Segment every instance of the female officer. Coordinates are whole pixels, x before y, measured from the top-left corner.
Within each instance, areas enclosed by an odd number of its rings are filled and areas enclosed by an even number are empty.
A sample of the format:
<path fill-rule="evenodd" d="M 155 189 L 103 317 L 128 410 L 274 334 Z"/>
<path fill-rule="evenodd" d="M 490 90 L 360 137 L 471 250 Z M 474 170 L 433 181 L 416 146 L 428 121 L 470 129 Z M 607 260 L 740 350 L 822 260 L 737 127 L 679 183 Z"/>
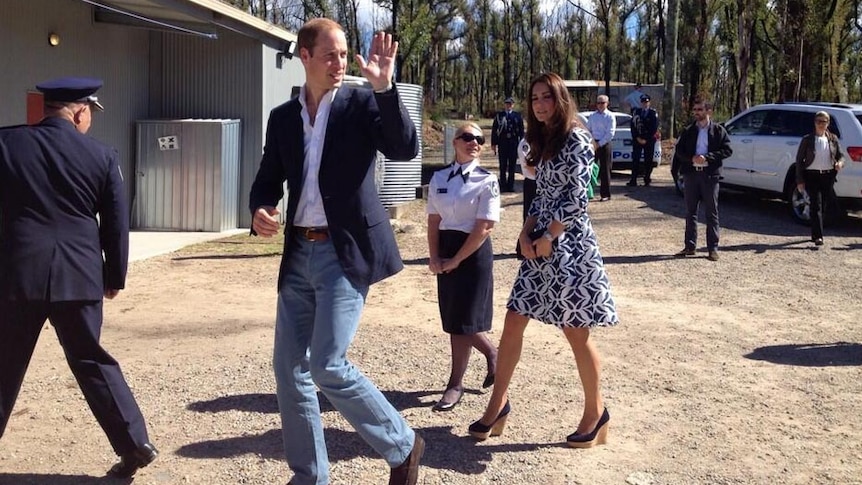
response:
<path fill-rule="evenodd" d="M 494 381 L 497 350 L 485 334 L 491 328 L 493 291 L 493 253 L 489 236 L 500 215 L 500 197 L 497 177 L 480 166 L 479 157 L 485 140 L 480 127 L 470 121 L 458 127 L 454 139 L 455 159 L 453 163 L 435 173 L 430 182 L 427 210 L 428 218 L 427 236 L 429 248 L 429 270 L 437 275 L 439 308 L 444 332 L 450 335 L 451 353 L 451 374 L 442 398 L 433 407 L 433 411 L 449 411 L 459 403 L 463 393 L 463 380 L 473 346 L 484 355 L 487 363 L 487 373 L 482 387 L 490 387 Z"/>

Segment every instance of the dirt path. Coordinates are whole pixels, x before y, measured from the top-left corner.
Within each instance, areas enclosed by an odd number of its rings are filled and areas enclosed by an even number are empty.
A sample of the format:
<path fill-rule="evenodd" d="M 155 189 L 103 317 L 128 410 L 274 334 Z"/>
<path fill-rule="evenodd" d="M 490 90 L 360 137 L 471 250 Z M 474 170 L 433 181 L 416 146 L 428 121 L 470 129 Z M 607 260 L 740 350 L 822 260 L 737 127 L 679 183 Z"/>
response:
<path fill-rule="evenodd" d="M 657 170 L 655 187 L 627 190 L 624 177 L 615 179 L 613 202 L 592 204 L 590 210 L 621 314 L 622 325 L 594 333 L 604 359 L 604 394 L 612 416 L 609 445 L 589 450 L 571 450 L 562 443 L 578 421 L 582 395 L 571 353 L 558 330 L 537 323 L 528 327 L 524 352 L 511 391 L 513 409 L 505 435 L 479 444 L 467 437 L 466 426 L 480 415 L 487 398 L 477 390 L 486 371 L 479 355 L 474 356 L 466 384 L 473 388 L 452 413 L 431 413 L 448 374 L 448 342 L 438 325 L 434 280 L 427 271 L 423 203 L 414 203 L 400 222 L 399 242 L 407 265 L 405 271 L 373 287 L 351 356 L 429 442 L 420 482 L 427 485 L 534 484 L 638 484 L 859 483 L 862 458 L 862 324 L 859 281 L 862 268 L 862 219 L 853 219 L 828 230 L 824 249 L 812 251 L 805 228 L 789 221 L 782 203 L 722 192 L 722 260 L 709 263 L 703 254 L 682 261 L 669 256 L 682 247 L 682 202 L 673 192 L 666 166 Z M 241 236 L 132 264 L 127 290 L 107 304 L 103 343 L 122 363 L 162 455 L 134 481 L 143 484 L 284 484 L 291 476 L 281 456 L 280 432 L 270 365 L 278 249 Z M 0 443 L 0 484 L 94 484 L 115 459 L 74 383 L 50 327 L 46 326 L 7 432 Z M 323 404 L 334 484 L 385 484 L 389 470 L 327 403 Z M 521 218 L 519 194 L 505 194 L 503 220 L 495 232 L 495 339 L 499 338 L 505 301 L 516 271 L 514 244 Z"/>

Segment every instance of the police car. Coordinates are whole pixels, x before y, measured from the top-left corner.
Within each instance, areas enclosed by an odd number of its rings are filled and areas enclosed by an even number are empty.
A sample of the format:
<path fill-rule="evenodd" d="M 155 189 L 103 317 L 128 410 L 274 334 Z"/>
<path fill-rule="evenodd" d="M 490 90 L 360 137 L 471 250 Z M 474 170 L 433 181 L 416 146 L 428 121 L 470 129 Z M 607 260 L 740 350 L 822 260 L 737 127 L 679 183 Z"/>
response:
<path fill-rule="evenodd" d="M 611 143 L 612 147 L 612 170 L 631 170 L 632 155 L 631 118 L 629 114 L 610 111 L 615 118 L 616 124 L 616 130 Z M 657 141 L 653 156 L 653 166 L 656 167 L 661 163 L 661 143 Z M 577 113 L 585 127 L 586 126 L 589 115 L 593 113 L 591 110 Z"/>

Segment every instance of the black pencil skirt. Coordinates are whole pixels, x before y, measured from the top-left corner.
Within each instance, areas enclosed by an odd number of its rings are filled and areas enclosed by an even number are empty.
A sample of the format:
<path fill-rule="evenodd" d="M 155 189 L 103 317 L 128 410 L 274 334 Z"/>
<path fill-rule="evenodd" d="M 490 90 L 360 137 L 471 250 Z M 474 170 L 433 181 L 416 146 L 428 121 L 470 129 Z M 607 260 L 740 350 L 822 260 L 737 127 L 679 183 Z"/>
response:
<path fill-rule="evenodd" d="M 453 272 L 437 275 L 438 291 L 438 303 L 444 332 L 458 335 L 473 334 L 490 330 L 493 316 L 493 252 L 490 238 L 487 238 L 479 249 L 467 258 Z M 454 257 L 469 235 L 460 231 L 452 230 L 440 230 L 439 254 L 442 259 Z"/>

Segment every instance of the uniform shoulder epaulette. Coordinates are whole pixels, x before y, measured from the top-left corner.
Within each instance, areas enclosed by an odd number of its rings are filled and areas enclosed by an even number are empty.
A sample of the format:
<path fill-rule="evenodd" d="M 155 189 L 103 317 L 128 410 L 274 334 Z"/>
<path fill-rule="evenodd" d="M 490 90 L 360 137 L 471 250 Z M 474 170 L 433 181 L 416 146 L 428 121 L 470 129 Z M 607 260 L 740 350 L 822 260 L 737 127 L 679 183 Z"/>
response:
<path fill-rule="evenodd" d="M 485 175 L 489 174 L 490 172 L 486 169 L 480 166 L 476 166 L 474 170 L 478 173 Z"/>

